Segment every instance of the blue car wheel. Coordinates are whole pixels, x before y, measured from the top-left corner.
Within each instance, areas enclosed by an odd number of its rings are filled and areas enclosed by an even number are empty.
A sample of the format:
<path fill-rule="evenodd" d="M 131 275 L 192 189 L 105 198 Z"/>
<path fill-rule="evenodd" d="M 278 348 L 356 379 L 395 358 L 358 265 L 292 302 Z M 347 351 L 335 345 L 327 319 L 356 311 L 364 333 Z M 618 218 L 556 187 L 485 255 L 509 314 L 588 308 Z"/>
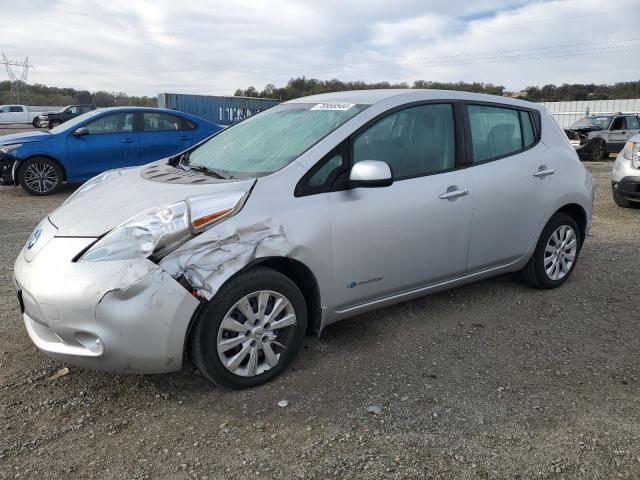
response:
<path fill-rule="evenodd" d="M 63 178 L 63 174 L 61 169 L 56 162 L 46 158 L 41 157 L 37 157 L 27 160 L 20 168 L 18 176 L 19 182 L 24 190 L 33 195 L 43 196 L 55 193 L 62 183 Z"/>

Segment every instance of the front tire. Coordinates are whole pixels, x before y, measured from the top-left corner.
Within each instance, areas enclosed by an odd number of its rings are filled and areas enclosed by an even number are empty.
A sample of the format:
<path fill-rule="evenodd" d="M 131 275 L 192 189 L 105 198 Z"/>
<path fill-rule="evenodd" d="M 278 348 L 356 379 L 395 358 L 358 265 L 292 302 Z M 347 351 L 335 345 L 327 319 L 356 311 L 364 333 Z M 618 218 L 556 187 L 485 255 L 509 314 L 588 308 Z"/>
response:
<path fill-rule="evenodd" d="M 605 141 L 603 140 L 599 140 L 594 147 L 592 154 L 592 160 L 597 161 L 599 161 L 603 160 L 608 157 L 608 154 Z"/>
<path fill-rule="evenodd" d="M 32 124 L 34 128 L 38 128 L 39 127 L 40 117 L 36 117 L 32 120 Z"/>
<path fill-rule="evenodd" d="M 560 287 L 571 275 L 577 262 L 582 242 L 580 230 L 574 218 L 564 213 L 558 212 L 552 216 L 540 235 L 536 248 L 531 258 L 521 273 L 523 279 L 529 286 L 540 289 L 550 289 Z"/>
<path fill-rule="evenodd" d="M 35 157 L 24 162 L 18 173 L 18 179 L 20 184 L 24 190 L 33 195 L 42 196 L 54 194 L 62 184 L 63 178 L 63 172 L 59 165 L 54 161 L 50 159 L 42 157 Z"/>
<path fill-rule="evenodd" d="M 212 382 L 231 389 L 242 389 L 254 387 L 272 380 L 291 364 L 301 349 L 307 325 L 307 312 L 304 297 L 296 285 L 286 276 L 270 268 L 258 267 L 235 276 L 205 305 L 198 315 L 191 337 L 191 350 L 194 363 L 203 375 Z"/>

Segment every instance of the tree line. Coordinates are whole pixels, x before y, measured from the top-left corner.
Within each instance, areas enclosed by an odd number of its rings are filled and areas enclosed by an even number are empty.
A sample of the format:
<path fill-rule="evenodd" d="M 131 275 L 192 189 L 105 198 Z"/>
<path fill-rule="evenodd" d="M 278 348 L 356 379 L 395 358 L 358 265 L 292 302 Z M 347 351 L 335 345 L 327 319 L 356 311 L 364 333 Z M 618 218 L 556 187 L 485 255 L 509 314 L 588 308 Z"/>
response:
<path fill-rule="evenodd" d="M 302 77 L 290 79 L 286 86 L 279 88 L 272 84 L 266 85 L 264 89 L 259 91 L 253 86 L 235 91 L 235 96 L 256 97 L 279 99 L 284 101 L 308 95 L 347 90 L 399 88 L 434 89 L 456 90 L 490 94 L 501 96 L 507 94 L 505 86 L 475 82 L 471 83 L 463 82 L 441 82 L 418 80 L 410 84 L 405 82 L 399 83 L 380 82 L 376 83 L 369 83 L 358 81 L 346 82 L 335 79 L 329 80 L 321 80 Z M 541 87 L 531 86 L 520 92 L 514 92 L 511 96 L 526 99 L 534 102 L 615 99 L 640 98 L 640 80 L 631 82 L 621 82 L 610 85 L 584 84 L 565 84 L 558 86 L 552 84 Z"/>
<path fill-rule="evenodd" d="M 27 85 L 23 84 L 20 87 L 20 100 L 22 104 L 42 106 L 63 106 L 71 104 L 88 104 L 100 107 L 125 106 L 142 106 L 157 107 L 157 98 L 144 96 L 130 96 L 123 92 L 112 92 L 100 91 L 92 92 L 70 88 L 51 87 L 40 84 Z M 10 97 L 11 85 L 9 81 L 1 81 L 0 86 L 0 104 L 10 104 Z"/>
<path fill-rule="evenodd" d="M 267 84 L 261 91 L 252 86 L 245 89 L 236 89 L 234 96 L 270 98 L 284 101 L 309 95 L 338 91 L 372 89 L 405 88 L 458 90 L 497 95 L 507 95 L 505 86 L 476 82 L 441 82 L 418 80 L 411 84 L 404 82 L 399 83 L 381 82 L 368 83 L 360 81 L 322 80 L 303 77 L 291 78 L 285 86 L 277 87 L 273 84 Z M 40 84 L 21 85 L 21 102 L 29 105 L 52 106 L 62 106 L 70 104 L 91 104 L 100 107 L 123 106 L 140 106 L 157 107 L 157 97 L 130 96 L 123 92 L 89 91 L 70 88 L 51 87 Z M 640 98 L 640 81 L 615 83 L 611 85 L 585 84 L 574 84 L 531 86 L 522 91 L 510 95 L 536 102 Z M 10 103 L 10 82 L 3 80 L 0 84 L 0 104 Z"/>

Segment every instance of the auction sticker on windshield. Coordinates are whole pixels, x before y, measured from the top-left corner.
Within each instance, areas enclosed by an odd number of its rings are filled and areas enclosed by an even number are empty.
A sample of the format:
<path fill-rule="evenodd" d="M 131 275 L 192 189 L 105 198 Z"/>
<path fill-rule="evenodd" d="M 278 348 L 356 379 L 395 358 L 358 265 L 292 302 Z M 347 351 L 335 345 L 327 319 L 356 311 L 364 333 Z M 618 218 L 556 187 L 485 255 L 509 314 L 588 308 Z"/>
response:
<path fill-rule="evenodd" d="M 355 104 L 345 103 L 320 103 L 309 109 L 312 110 L 324 110 L 341 111 L 345 111 L 355 106 Z"/>

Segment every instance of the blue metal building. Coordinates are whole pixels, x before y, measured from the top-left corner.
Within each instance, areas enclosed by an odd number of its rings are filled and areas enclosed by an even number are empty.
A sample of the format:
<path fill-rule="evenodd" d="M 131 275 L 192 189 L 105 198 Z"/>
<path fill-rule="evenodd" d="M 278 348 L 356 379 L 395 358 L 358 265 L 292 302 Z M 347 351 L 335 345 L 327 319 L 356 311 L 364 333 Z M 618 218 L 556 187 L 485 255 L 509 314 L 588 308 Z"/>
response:
<path fill-rule="evenodd" d="M 167 93 L 159 93 L 158 98 L 158 107 L 170 109 L 192 114 L 206 119 L 220 125 L 229 125 L 268 108 L 277 105 L 281 101 L 271 99 L 231 96 L 215 96 Z"/>

